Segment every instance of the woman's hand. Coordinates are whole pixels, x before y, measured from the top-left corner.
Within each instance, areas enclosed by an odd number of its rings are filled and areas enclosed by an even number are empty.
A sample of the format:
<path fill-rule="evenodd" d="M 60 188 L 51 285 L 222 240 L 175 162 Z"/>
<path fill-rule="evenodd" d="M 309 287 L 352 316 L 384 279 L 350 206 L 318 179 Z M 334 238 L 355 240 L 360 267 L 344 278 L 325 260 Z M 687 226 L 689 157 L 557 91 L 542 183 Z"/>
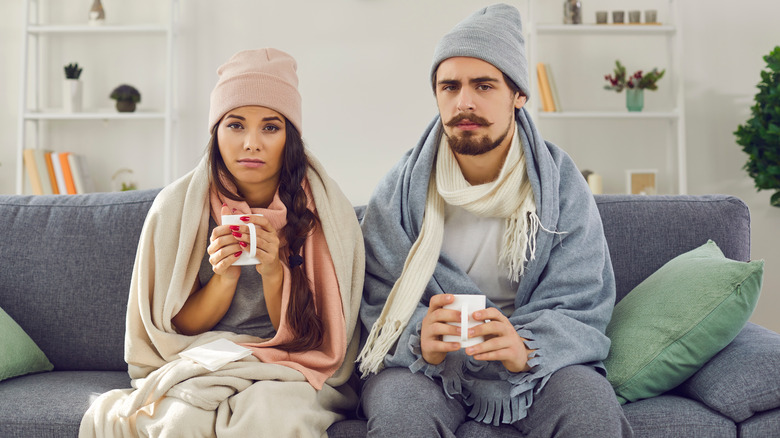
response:
<path fill-rule="evenodd" d="M 239 226 L 225 225 L 220 225 L 214 228 L 209 239 L 210 241 L 207 250 L 214 274 L 222 276 L 226 279 L 237 281 L 241 272 L 240 266 L 232 266 L 248 245 L 240 242 L 239 237 L 241 233 L 238 232 Z M 229 208 L 223 205 L 221 212 L 222 216 L 231 214 Z"/>

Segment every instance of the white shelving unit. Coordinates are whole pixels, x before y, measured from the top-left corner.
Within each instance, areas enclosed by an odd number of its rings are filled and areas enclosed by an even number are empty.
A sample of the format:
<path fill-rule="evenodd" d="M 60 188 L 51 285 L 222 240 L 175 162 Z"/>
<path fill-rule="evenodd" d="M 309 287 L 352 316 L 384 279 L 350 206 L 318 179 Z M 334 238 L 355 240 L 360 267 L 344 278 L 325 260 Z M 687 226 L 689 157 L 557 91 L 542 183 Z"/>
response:
<path fill-rule="evenodd" d="M 667 111 L 644 110 L 640 112 L 629 112 L 625 109 L 612 111 L 580 109 L 571 111 L 549 112 L 541 111 L 540 99 L 531 99 L 529 103 L 535 118 L 543 124 L 547 121 L 585 121 L 604 124 L 616 124 L 631 120 L 640 122 L 658 120 L 667 122 L 667 145 L 664 149 L 667 156 L 666 165 L 671 173 L 676 174 L 675 188 L 678 195 L 687 193 L 684 89 L 681 52 L 682 46 L 682 32 L 677 19 L 676 0 L 667 0 L 669 21 L 660 25 L 644 24 L 635 25 L 629 24 L 620 25 L 612 24 L 579 24 L 575 25 L 539 22 L 540 8 L 550 8 L 553 2 L 559 11 L 563 1 L 529 0 L 527 12 L 527 29 L 526 33 L 532 94 L 538 92 L 536 65 L 543 57 L 539 50 L 539 43 L 542 38 L 553 37 L 575 39 L 580 43 L 594 37 L 607 38 L 637 37 L 663 39 L 666 43 L 666 73 L 660 87 L 672 87 L 672 108 Z M 556 71 L 556 83 L 572 79 L 573 74 L 599 75 L 604 73 L 601 69 L 588 64 L 588 59 L 581 59 L 581 69 L 575 72 Z M 621 52 L 616 51 L 613 58 L 621 59 Z M 614 50 L 608 46 L 602 50 Z"/>
<path fill-rule="evenodd" d="M 174 118 L 173 105 L 173 93 L 174 43 L 178 0 L 168 0 L 169 14 L 165 24 L 105 24 L 93 26 L 88 24 L 61 24 L 44 22 L 41 12 L 48 0 L 25 0 L 19 107 L 16 171 L 16 192 L 23 195 L 25 186 L 25 169 L 23 161 L 23 150 L 28 147 L 39 148 L 46 147 L 41 140 L 45 123 L 51 121 L 62 122 L 92 120 L 110 121 L 115 120 L 159 120 L 164 126 L 162 144 L 162 175 L 158 185 L 165 185 L 173 180 L 173 143 L 172 138 Z M 165 43 L 165 78 L 163 107 L 152 111 L 142 110 L 126 113 L 119 113 L 112 107 L 69 113 L 60 108 L 52 108 L 50 102 L 42 102 L 41 82 L 45 80 L 41 70 L 55 68 L 61 72 L 61 66 L 47 66 L 42 59 L 42 46 L 46 45 L 46 39 L 53 38 L 62 41 L 74 36 L 93 38 L 130 38 L 142 36 L 152 36 Z"/>

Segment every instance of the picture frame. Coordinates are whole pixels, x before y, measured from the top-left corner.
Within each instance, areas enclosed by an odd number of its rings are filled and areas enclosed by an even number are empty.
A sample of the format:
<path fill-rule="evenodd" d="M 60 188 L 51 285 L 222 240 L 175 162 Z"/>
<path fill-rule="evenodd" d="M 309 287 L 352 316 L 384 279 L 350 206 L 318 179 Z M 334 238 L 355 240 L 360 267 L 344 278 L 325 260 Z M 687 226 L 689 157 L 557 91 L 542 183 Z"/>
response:
<path fill-rule="evenodd" d="M 626 193 L 630 194 L 651 195 L 657 194 L 657 179 L 658 169 L 630 169 L 626 171 Z"/>

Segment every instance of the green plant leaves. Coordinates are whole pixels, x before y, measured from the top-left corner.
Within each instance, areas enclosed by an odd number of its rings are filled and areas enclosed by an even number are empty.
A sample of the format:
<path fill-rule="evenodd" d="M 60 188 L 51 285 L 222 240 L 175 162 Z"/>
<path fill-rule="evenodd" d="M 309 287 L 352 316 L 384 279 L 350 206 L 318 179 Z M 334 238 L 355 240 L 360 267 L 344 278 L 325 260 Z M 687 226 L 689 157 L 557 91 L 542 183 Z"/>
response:
<path fill-rule="evenodd" d="M 780 46 L 776 46 L 769 54 L 763 57 L 767 65 L 767 69 L 760 71 L 761 81 L 757 86 L 759 91 L 754 98 L 755 103 L 751 108 L 751 117 L 745 124 L 739 125 L 734 134 L 737 142 L 749 157 L 748 162 L 743 167 L 754 180 L 756 190 L 777 190 L 770 199 L 770 205 L 780 207 Z"/>

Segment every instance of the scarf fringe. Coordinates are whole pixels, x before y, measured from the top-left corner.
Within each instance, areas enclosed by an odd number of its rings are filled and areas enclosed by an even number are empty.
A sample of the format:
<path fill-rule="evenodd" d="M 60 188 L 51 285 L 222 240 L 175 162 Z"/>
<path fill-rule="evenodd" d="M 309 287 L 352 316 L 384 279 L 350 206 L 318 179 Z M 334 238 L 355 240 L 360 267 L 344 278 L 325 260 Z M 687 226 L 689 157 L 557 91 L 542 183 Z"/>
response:
<path fill-rule="evenodd" d="M 405 328 L 407 324 L 397 319 L 390 321 L 386 321 L 381 317 L 372 328 L 366 342 L 366 346 L 371 345 L 373 349 L 364 348 L 361 352 L 356 361 L 360 362 L 359 369 L 363 378 L 367 378 L 370 373 L 377 373 L 384 368 L 384 356 L 391 348 Z M 385 352 L 382 354 L 374 354 L 375 351 Z"/>

